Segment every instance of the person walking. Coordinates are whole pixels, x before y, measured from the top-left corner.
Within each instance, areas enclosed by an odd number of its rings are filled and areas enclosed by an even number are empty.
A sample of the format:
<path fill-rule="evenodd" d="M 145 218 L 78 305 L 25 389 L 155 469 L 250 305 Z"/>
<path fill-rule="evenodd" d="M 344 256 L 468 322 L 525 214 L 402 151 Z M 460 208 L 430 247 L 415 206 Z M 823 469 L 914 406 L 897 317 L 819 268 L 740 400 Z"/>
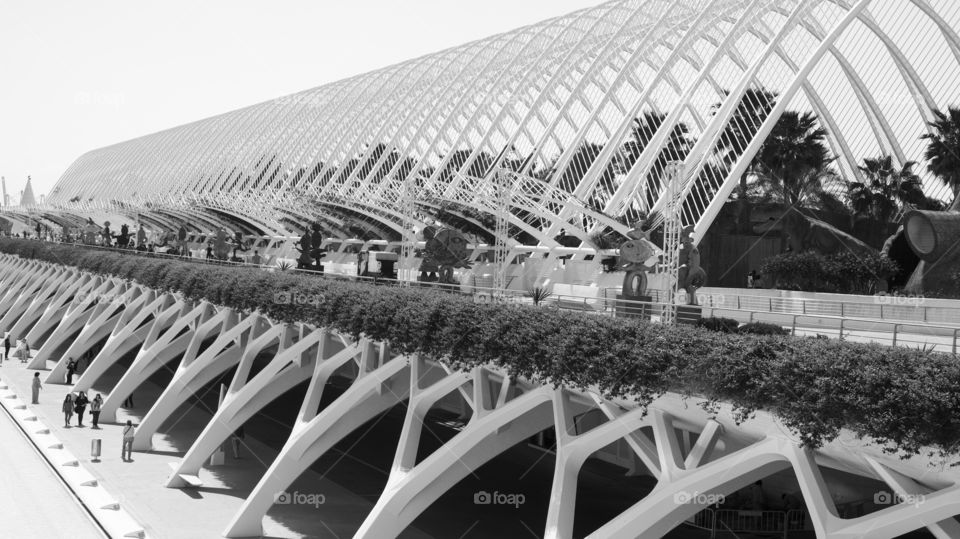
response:
<path fill-rule="evenodd" d="M 85 410 L 89 400 L 83 391 L 79 391 L 75 400 L 75 410 L 77 414 L 78 420 L 78 426 L 83 427 L 82 421 Z"/>
<path fill-rule="evenodd" d="M 65 427 L 70 428 L 70 422 L 74 413 L 74 406 L 73 395 L 69 393 L 65 395 L 64 401 L 62 405 L 62 410 L 64 414 L 65 420 Z"/>
<path fill-rule="evenodd" d="M 127 461 L 132 461 L 132 448 L 135 435 L 135 428 L 130 419 L 127 421 L 123 431 L 122 454 L 122 460 Z"/>
<path fill-rule="evenodd" d="M 9 356 L 11 345 L 9 334 L 6 334 L 4 338 L 4 358 L 5 360 L 9 360 Z"/>
<path fill-rule="evenodd" d="M 39 376 L 40 372 L 35 372 L 32 383 L 32 404 L 39 404 L 38 399 L 40 390 L 42 387 Z"/>
<path fill-rule="evenodd" d="M 103 400 L 100 394 L 97 394 L 90 404 L 90 407 L 92 419 L 92 429 L 99 429 L 98 423 L 103 401 Z"/>
<path fill-rule="evenodd" d="M 77 369 L 77 363 L 73 358 L 69 358 L 67 363 L 66 384 L 71 386 L 73 383 L 73 376 Z"/>

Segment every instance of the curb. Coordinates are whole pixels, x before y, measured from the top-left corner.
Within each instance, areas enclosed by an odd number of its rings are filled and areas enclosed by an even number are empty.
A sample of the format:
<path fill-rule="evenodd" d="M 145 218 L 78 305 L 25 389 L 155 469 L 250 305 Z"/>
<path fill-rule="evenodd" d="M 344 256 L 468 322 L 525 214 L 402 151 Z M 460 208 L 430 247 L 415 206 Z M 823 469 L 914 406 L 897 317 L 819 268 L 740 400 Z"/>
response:
<path fill-rule="evenodd" d="M 91 474 L 69 450 L 65 449 L 63 444 L 37 417 L 11 388 L 9 384 L 0 377 L 0 404 L 46 461 L 50 467 L 78 500 L 89 515 L 109 537 L 149 539 L 144 529 L 104 487 L 102 482 Z"/>

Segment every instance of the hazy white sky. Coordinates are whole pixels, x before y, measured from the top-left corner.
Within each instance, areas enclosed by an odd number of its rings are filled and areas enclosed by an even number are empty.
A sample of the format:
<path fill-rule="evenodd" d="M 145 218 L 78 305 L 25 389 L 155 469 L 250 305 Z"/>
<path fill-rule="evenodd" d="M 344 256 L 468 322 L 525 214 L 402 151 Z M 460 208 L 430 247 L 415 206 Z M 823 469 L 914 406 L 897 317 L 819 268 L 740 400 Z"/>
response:
<path fill-rule="evenodd" d="M 602 0 L 486 0 L 470 2 L 455 0 L 296 0 L 253 1 L 249 0 L 169 0 L 151 3 L 114 0 L 54 1 L 0 0 L 0 175 L 5 176 L 10 194 L 20 191 L 30 173 L 36 194 L 48 193 L 70 163 L 86 151 L 284 95 L 583 8 L 599 4 Z"/>

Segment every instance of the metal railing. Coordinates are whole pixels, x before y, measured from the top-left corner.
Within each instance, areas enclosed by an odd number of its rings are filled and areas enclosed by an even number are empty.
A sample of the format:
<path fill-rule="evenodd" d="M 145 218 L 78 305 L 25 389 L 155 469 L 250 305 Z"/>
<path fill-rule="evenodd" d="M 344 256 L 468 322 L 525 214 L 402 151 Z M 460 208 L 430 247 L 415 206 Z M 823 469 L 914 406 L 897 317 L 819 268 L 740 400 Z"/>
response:
<path fill-rule="evenodd" d="M 960 326 L 888 321 L 875 318 L 860 318 L 812 313 L 802 306 L 799 312 L 785 312 L 775 309 L 779 301 L 791 301 L 790 298 L 764 298 L 769 309 L 756 309 L 739 301 L 736 307 L 706 303 L 692 308 L 704 317 L 729 317 L 745 323 L 761 322 L 779 325 L 797 336 L 824 336 L 833 338 L 873 342 L 895 346 L 927 347 L 956 354 L 960 345 Z M 282 270 L 277 266 L 265 266 L 246 263 L 81 244 L 67 244 L 86 248 L 131 255 L 183 261 L 207 265 L 226 265 L 271 271 L 285 271 L 337 280 L 366 282 L 376 285 L 418 287 L 468 295 L 479 303 L 494 302 L 578 311 L 607 316 L 634 316 L 657 322 L 668 305 L 657 300 L 655 289 L 648 292 L 654 301 L 623 300 L 609 297 L 610 289 L 603 289 L 603 295 L 587 296 L 551 294 L 537 305 L 528 292 L 516 290 L 501 290 L 473 285 L 410 281 L 376 276 L 365 276 L 297 269 Z"/>
<path fill-rule="evenodd" d="M 686 521 L 687 525 L 710 532 L 710 538 L 716 538 L 718 533 L 733 534 L 759 534 L 781 536 L 785 539 L 789 538 L 790 532 L 801 532 L 813 530 L 809 525 L 806 510 L 773 511 L 722 509 L 712 509 L 708 508 L 701 511 Z"/>
<path fill-rule="evenodd" d="M 873 296 L 871 301 L 846 301 L 819 299 L 744 295 L 735 292 L 723 293 L 714 293 L 706 292 L 697 294 L 704 304 L 711 307 L 743 309 L 776 313 L 788 313 L 901 321 L 931 323 L 946 325 L 960 325 L 960 307 L 927 305 L 927 298 L 916 296 L 882 295 Z"/>

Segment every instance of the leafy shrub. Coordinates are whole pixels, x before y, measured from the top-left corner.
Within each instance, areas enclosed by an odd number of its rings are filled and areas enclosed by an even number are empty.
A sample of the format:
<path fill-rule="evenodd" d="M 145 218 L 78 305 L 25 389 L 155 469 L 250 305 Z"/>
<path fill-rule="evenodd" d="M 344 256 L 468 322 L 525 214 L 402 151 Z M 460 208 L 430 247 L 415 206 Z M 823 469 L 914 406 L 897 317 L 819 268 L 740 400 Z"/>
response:
<path fill-rule="evenodd" d="M 727 334 L 694 327 L 661 325 L 642 321 L 503 304 L 477 304 L 468 296 L 413 287 L 387 287 L 288 272 L 271 272 L 249 267 L 210 266 L 177 259 L 163 259 L 27 240 L 0 239 L 0 251 L 57 264 L 69 264 L 94 273 L 127 276 L 153 288 L 178 291 L 190 299 L 211 301 L 242 312 L 257 311 L 278 322 L 301 322 L 387 342 L 395 352 L 445 360 L 461 370 L 491 364 L 529 380 L 577 389 L 600 389 L 608 397 L 630 397 L 643 406 L 667 390 L 699 396 L 713 403 L 730 403 L 738 420 L 746 417 L 762 408 L 774 414 L 810 448 L 835 439 L 843 427 L 911 455 L 932 447 L 952 455 L 960 438 L 960 365 L 952 355 L 910 348 L 775 335 Z M 277 295 L 290 292 L 313 295 L 319 302 L 276 302 Z"/>
<path fill-rule="evenodd" d="M 734 319 L 718 317 L 710 317 L 706 318 L 702 318 L 698 324 L 698 326 L 714 331 L 725 333 L 732 333 L 736 332 L 739 326 L 739 322 Z"/>
<path fill-rule="evenodd" d="M 877 283 L 896 275 L 900 270 L 897 264 L 887 257 L 880 254 L 860 255 L 845 251 L 827 256 L 815 252 L 793 253 L 786 253 L 766 259 L 761 266 L 761 272 L 765 279 L 774 279 L 778 288 L 789 290 L 872 295 L 877 292 Z"/>
<path fill-rule="evenodd" d="M 739 327 L 736 331 L 742 334 L 765 335 L 790 335 L 789 331 L 778 325 L 758 322 L 752 322 Z"/>

